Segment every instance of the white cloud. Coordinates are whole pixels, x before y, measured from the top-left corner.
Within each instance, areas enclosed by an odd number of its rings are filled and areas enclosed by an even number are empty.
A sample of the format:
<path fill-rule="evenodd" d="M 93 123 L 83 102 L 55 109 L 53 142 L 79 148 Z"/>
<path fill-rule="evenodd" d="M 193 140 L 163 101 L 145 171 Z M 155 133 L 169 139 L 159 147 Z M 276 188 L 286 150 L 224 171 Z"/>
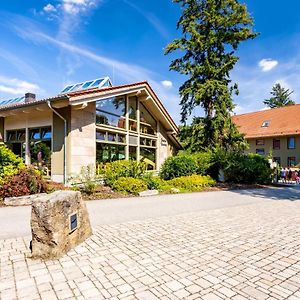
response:
<path fill-rule="evenodd" d="M 87 9 L 96 5 L 96 1 L 94 0 L 62 0 L 62 2 L 63 8 L 65 12 L 71 15 L 77 15 L 78 13 L 86 11 Z"/>
<path fill-rule="evenodd" d="M 261 69 L 263 72 L 267 72 L 272 70 L 273 69 L 278 65 L 278 61 L 276 60 L 274 60 L 269 58 L 267 59 L 263 59 L 259 61 L 258 65 Z"/>
<path fill-rule="evenodd" d="M 172 88 L 173 84 L 172 81 L 166 80 L 162 81 L 161 82 L 162 86 L 168 89 Z"/>
<path fill-rule="evenodd" d="M 14 78 L 10 78 L 5 76 L 0 76 L 0 92 L 2 92 L 15 95 L 20 95 L 24 94 L 28 92 L 35 92 L 35 93 L 41 90 L 40 87 L 36 84 L 32 83 L 22 80 Z"/>
<path fill-rule="evenodd" d="M 57 10 L 55 6 L 54 6 L 50 3 L 48 4 L 45 6 L 44 6 L 43 10 L 48 13 L 51 12 L 56 12 Z"/>

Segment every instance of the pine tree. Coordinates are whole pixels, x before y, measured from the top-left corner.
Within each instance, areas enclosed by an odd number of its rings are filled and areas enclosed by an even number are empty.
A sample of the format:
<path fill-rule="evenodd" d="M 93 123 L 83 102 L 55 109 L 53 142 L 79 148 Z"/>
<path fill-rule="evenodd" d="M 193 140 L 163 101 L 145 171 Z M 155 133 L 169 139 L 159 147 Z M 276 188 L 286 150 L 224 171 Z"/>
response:
<path fill-rule="evenodd" d="M 253 20 L 248 14 L 246 6 L 241 4 L 236 0 L 172 0 L 176 3 L 179 3 L 182 9 L 182 14 L 176 27 L 182 30 L 182 36 L 168 45 L 165 50 L 165 54 L 176 52 L 182 53 L 182 56 L 173 60 L 170 65 L 170 69 L 184 75 L 188 78 L 179 89 L 181 100 L 181 121 L 184 123 L 197 106 L 204 108 L 205 116 L 203 120 L 205 145 L 209 148 L 216 146 L 223 148 L 230 148 L 235 139 L 238 132 L 231 120 L 230 115 L 234 107 L 232 99 L 232 93 L 238 94 L 237 84 L 232 84 L 230 78 L 230 72 L 239 59 L 234 53 L 242 41 L 255 38 L 257 34 L 252 31 Z M 231 134 L 235 137 L 231 140 Z"/>
<path fill-rule="evenodd" d="M 274 85 L 271 92 L 269 93 L 273 96 L 272 97 L 263 101 L 264 104 L 271 108 L 281 107 L 290 105 L 294 105 L 295 103 L 294 101 L 290 99 L 290 95 L 294 92 L 287 89 L 286 89 L 279 84 L 281 83 L 278 83 Z"/>

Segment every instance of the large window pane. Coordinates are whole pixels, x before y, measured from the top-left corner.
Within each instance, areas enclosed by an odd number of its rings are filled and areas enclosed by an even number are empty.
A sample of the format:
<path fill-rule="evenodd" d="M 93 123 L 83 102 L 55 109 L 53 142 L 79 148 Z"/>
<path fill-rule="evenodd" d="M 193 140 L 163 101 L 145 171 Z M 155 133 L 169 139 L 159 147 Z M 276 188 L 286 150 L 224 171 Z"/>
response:
<path fill-rule="evenodd" d="M 155 133 L 156 135 L 156 122 L 155 120 L 142 103 L 140 103 L 140 129 L 141 133 L 154 135 Z"/>
<path fill-rule="evenodd" d="M 101 111 L 109 113 L 120 116 L 125 116 L 125 111 L 126 113 L 125 106 L 125 98 L 123 97 L 119 98 L 111 98 L 103 100 L 98 100 L 96 103 L 96 109 Z"/>
<path fill-rule="evenodd" d="M 106 144 L 101 143 L 97 143 L 96 154 L 97 162 L 100 162 L 105 163 L 114 161 L 119 160 L 124 160 L 125 158 L 125 146 L 120 145 Z"/>
<path fill-rule="evenodd" d="M 137 107 L 137 97 L 130 97 L 129 100 L 129 106 L 128 108 L 129 118 L 135 120 L 137 119 L 137 113 L 136 115 Z"/>
<path fill-rule="evenodd" d="M 147 167 L 147 170 L 155 170 L 156 168 L 156 149 L 151 148 L 147 148 L 141 147 L 140 150 L 140 161 L 145 163 Z"/>
<path fill-rule="evenodd" d="M 135 160 L 133 161 L 137 160 L 137 147 L 133 146 L 129 146 L 129 160 Z"/>
<path fill-rule="evenodd" d="M 108 113 L 97 111 L 96 114 L 96 123 L 99 124 L 112 126 L 120 128 L 125 128 L 126 123 L 125 121 L 125 117 L 113 115 Z"/>

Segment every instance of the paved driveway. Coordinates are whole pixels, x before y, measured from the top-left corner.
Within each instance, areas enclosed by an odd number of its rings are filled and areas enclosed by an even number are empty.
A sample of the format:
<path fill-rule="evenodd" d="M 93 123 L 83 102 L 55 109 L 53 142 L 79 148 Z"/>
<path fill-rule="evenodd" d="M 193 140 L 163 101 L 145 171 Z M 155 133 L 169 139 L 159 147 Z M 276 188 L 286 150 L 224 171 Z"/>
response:
<path fill-rule="evenodd" d="M 231 207 L 250 204 L 259 202 L 263 200 L 293 200 L 300 199 L 300 185 L 287 188 L 273 188 L 229 191 L 170 195 L 141 198 L 134 198 L 94 201 L 87 202 L 87 204 L 93 227 L 104 224 L 115 224 L 130 221 L 165 216 L 169 216 L 197 211 L 210 210 L 218 208 Z M 0 239 L 17 237 L 30 235 L 30 207 L 6 207 L 0 209 Z"/>
<path fill-rule="evenodd" d="M 252 191 L 252 196 L 241 193 L 215 193 L 199 195 L 198 202 L 207 197 L 217 202 L 197 207 L 189 195 L 175 195 L 187 205 L 181 205 L 181 215 L 177 209 L 172 212 L 162 200 L 164 216 L 156 214 L 150 218 L 145 211 L 141 211 L 140 217 L 136 216 L 136 220 L 116 223 L 114 219 L 104 220 L 102 225 L 96 225 L 93 236 L 59 260 L 44 262 L 29 259 L 28 245 L 29 237 L 0 240 L 0 299 L 116 299 L 138 299 L 142 300 L 163 299 L 202 299 L 206 300 L 233 299 L 278 299 L 300 299 L 300 201 L 274 200 L 263 200 L 256 195 L 257 191 Z M 229 197 L 233 202 L 229 205 L 221 204 L 224 198 Z M 149 201 L 156 204 L 156 198 L 142 200 L 147 207 Z M 172 201 L 167 196 L 166 200 L 175 205 L 177 200 Z M 124 209 L 121 205 L 130 205 L 125 202 L 118 205 Z M 106 203 L 107 209 L 111 204 Z"/>

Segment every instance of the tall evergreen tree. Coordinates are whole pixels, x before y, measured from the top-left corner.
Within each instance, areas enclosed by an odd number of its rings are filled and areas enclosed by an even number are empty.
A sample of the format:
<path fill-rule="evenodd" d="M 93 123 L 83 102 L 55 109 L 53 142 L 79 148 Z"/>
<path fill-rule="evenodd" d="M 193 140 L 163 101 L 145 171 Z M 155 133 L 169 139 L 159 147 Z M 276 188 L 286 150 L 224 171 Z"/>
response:
<path fill-rule="evenodd" d="M 197 106 L 201 106 L 205 112 L 205 117 L 203 121 L 205 146 L 210 147 L 219 146 L 223 148 L 234 147 L 233 143 L 239 133 L 231 120 L 230 115 L 234 107 L 232 99 L 232 93 L 238 94 L 237 84 L 232 84 L 229 74 L 238 60 L 235 52 L 242 41 L 255 38 L 257 34 L 252 31 L 253 20 L 248 14 L 246 6 L 241 4 L 236 0 L 173 0 L 175 3 L 179 3 L 182 9 L 182 14 L 176 27 L 182 30 L 182 36 L 168 45 L 165 50 L 165 55 L 178 51 L 182 53 L 181 57 L 173 60 L 170 65 L 170 69 L 185 75 L 187 79 L 180 88 L 182 122 L 186 122 L 187 118 Z"/>
<path fill-rule="evenodd" d="M 271 108 L 281 107 L 290 105 L 294 105 L 295 103 L 294 101 L 290 99 L 291 94 L 295 91 L 291 91 L 288 89 L 286 89 L 279 84 L 281 83 L 278 83 L 274 85 L 271 92 L 269 93 L 273 96 L 268 99 L 266 99 L 262 102 L 266 105 Z"/>

